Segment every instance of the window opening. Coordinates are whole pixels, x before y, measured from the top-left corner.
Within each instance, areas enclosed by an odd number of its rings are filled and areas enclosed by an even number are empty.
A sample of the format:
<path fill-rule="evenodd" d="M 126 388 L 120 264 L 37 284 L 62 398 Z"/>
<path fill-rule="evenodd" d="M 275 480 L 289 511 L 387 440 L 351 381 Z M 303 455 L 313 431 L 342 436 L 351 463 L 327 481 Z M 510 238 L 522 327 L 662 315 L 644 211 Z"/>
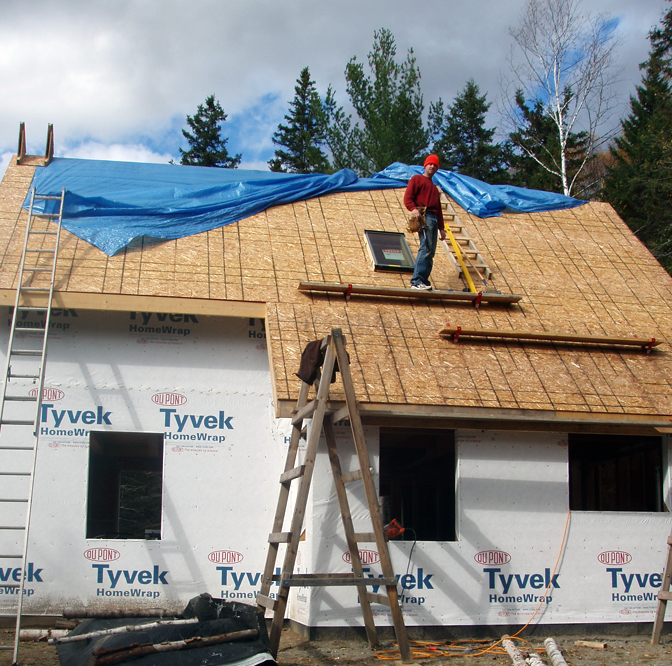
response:
<path fill-rule="evenodd" d="M 404 429 L 380 428 L 380 495 L 384 524 L 396 518 L 406 530 L 400 538 L 405 540 L 442 541 L 454 541 L 456 537 L 455 515 L 456 511 L 455 496 L 455 449 L 454 430 Z"/>
<path fill-rule="evenodd" d="M 160 539 L 161 535 L 163 449 L 163 434 L 146 433 L 90 432 L 87 516 L 87 538 L 126 539 Z"/>
<path fill-rule="evenodd" d="M 381 231 L 365 230 L 365 234 L 374 265 L 374 270 L 380 270 L 410 272 L 414 271 L 414 259 L 403 233 L 397 232 L 385 232 Z"/>
<path fill-rule="evenodd" d="M 581 511 L 610 511 L 657 512 L 665 510 L 663 503 L 663 463 L 662 438 L 641 436 L 569 435 L 569 461 L 570 509 Z"/>

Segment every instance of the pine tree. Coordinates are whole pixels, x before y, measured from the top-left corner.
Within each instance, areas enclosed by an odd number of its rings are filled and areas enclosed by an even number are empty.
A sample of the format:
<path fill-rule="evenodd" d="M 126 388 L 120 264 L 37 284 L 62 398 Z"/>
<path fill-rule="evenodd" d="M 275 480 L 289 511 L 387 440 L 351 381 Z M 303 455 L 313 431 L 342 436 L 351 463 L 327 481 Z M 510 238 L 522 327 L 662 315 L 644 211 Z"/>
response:
<path fill-rule="evenodd" d="M 353 125 L 349 116 L 345 116 L 341 107 L 336 107 L 331 87 L 325 107 L 328 119 L 327 142 L 337 167 L 348 166 L 364 176 L 381 170 L 396 161 L 412 164 L 418 161 L 427 146 L 429 136 L 422 119 L 424 105 L 419 83 L 421 75 L 411 48 L 402 64 L 395 61 L 396 47 L 394 36 L 387 28 L 374 32 L 374 42 L 372 50 L 368 55 L 368 62 L 372 75 L 365 74 L 364 65 L 353 56 L 345 69 L 346 89 L 359 120 Z"/>
<path fill-rule="evenodd" d="M 269 161 L 270 171 L 286 171 L 296 173 L 324 173 L 330 171 L 329 163 L 320 146 L 324 143 L 324 123 L 322 119 L 322 102 L 310 77 L 309 67 L 305 67 L 297 80 L 294 100 L 290 103 L 291 111 L 285 118 L 287 125 L 280 124 L 272 139 L 276 146 L 284 147 L 275 150 L 275 157 Z"/>
<path fill-rule="evenodd" d="M 669 203 L 672 197 L 672 90 L 669 83 L 672 72 L 672 8 L 663 17 L 661 26 L 652 29 L 649 35 L 651 46 L 648 60 L 641 66 L 644 71 L 642 82 L 636 89 L 636 96 L 630 97 L 630 114 L 622 122 L 622 132 L 612 148 L 613 165 L 605 180 L 603 195 L 668 271 L 672 273 L 672 214 Z"/>
<path fill-rule="evenodd" d="M 241 154 L 230 156 L 226 146 L 228 139 L 221 136 L 221 124 L 226 121 L 227 115 L 213 94 L 206 98 L 205 104 L 200 104 L 197 108 L 197 113 L 192 117 L 187 114 L 187 123 L 194 134 L 182 129 L 182 134 L 188 141 L 190 148 L 186 151 L 180 148 L 181 158 L 181 164 L 213 167 L 236 168 L 241 160 Z"/>
<path fill-rule="evenodd" d="M 545 112 L 542 101 L 536 100 L 531 106 L 525 101 L 522 90 L 517 90 L 515 100 L 519 115 L 519 129 L 509 135 L 508 150 L 512 184 L 533 189 L 564 193 L 563 182 L 557 175 L 561 170 L 562 152 L 556 122 Z M 573 181 L 578 171 L 585 163 L 587 137 L 585 132 L 576 133 L 568 132 L 564 153 L 565 159 L 565 170 L 568 180 Z M 565 99 L 571 95 L 571 91 L 565 91 Z"/>
<path fill-rule="evenodd" d="M 504 153 L 501 146 L 492 142 L 496 129 L 486 129 L 484 120 L 490 106 L 486 101 L 487 94 L 481 96 L 479 88 L 472 78 L 467 83 L 463 91 L 457 95 L 453 104 L 449 106 L 447 116 L 444 110 L 442 101 L 430 105 L 430 128 L 436 139 L 432 151 L 439 156 L 442 168 L 455 169 L 461 174 L 473 177 L 489 183 L 501 183 L 508 180 L 508 173 L 504 167 Z"/>

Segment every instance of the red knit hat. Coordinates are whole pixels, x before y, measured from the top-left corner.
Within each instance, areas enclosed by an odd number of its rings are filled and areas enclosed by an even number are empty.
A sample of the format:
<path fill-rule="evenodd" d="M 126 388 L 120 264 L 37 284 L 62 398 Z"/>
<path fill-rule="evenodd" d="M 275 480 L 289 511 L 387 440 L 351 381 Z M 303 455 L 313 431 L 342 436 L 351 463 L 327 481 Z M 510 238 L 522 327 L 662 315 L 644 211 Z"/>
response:
<path fill-rule="evenodd" d="M 437 169 L 439 168 L 439 160 L 438 156 L 434 154 L 430 154 L 425 160 L 423 167 L 424 166 L 425 168 L 428 164 L 432 164 L 436 165 Z"/>

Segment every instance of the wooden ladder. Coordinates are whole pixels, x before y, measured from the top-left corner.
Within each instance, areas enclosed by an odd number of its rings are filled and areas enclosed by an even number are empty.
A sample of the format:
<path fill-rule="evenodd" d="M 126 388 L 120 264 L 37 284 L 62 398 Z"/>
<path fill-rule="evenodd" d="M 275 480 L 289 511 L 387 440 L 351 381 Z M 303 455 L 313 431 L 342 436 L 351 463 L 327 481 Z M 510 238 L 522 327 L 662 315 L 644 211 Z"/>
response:
<path fill-rule="evenodd" d="M 273 611 L 270 635 L 270 651 L 276 658 L 291 586 L 357 586 L 368 642 L 373 649 L 379 644 L 370 603 L 384 604 L 390 608 L 402 662 L 411 662 L 410 650 L 397 591 L 397 585 L 385 536 L 381 511 L 371 471 L 358 405 L 356 399 L 342 329 L 333 329 L 320 345 L 324 355 L 321 377 L 316 381 L 316 398 L 308 402 L 309 384 L 302 383 L 292 422 L 292 430 L 284 472 L 280 477 L 280 492 L 272 531 L 268 537 L 269 548 L 261 586 L 257 599 L 258 608 Z M 295 574 L 294 570 L 318 445 L 323 430 L 325 437 L 346 539 L 351 559 L 352 573 Z M 345 486 L 349 482 L 363 482 L 373 532 L 355 533 Z M 342 474 L 334 432 L 334 423 L 349 418 L 360 469 Z M 382 570 L 382 578 L 370 578 L 365 575 L 360 557 L 358 543 L 376 543 Z M 340 370 L 346 401 L 346 405 L 336 410 L 329 404 L 330 383 L 335 366 Z M 292 481 L 298 479 L 299 485 L 289 533 L 282 531 Z M 304 420 L 313 418 L 307 442 L 304 463 L 297 466 L 296 461 Z M 287 544 L 280 575 L 274 574 L 280 544 Z M 374 594 L 367 591 L 366 586 L 383 586 L 387 594 Z M 280 582 L 276 599 L 270 597 L 271 584 Z"/>
<path fill-rule="evenodd" d="M 664 576 L 661 587 L 658 594 L 658 603 L 656 617 L 654 624 L 651 642 L 652 645 L 659 644 L 663 628 L 667 601 L 672 600 L 672 592 L 670 590 L 672 579 L 672 531 L 667 539 L 668 550 Z"/>
<path fill-rule="evenodd" d="M 453 237 L 459 247 L 461 255 L 466 259 L 467 269 L 472 271 L 477 279 L 487 287 L 487 281 L 492 279 L 492 271 L 464 225 L 460 221 L 458 215 L 445 193 L 441 192 L 441 200 L 445 207 L 445 217 L 446 232 Z M 458 277 L 463 276 L 464 272 L 462 264 L 454 249 L 447 244 L 443 242 L 444 249 L 450 262 Z"/>

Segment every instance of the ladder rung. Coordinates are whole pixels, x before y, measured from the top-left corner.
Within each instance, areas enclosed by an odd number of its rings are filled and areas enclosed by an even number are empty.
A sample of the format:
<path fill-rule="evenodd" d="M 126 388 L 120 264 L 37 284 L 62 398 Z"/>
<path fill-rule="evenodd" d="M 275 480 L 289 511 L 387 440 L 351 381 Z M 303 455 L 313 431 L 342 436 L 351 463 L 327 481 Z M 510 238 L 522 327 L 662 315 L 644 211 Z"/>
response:
<path fill-rule="evenodd" d="M 18 350 L 11 350 L 9 355 L 28 356 L 42 356 L 42 350 L 17 349 Z"/>
<path fill-rule="evenodd" d="M 383 605 L 390 607 L 390 602 L 388 596 L 381 594 L 367 592 L 366 596 L 369 601 L 375 603 Z"/>
<path fill-rule="evenodd" d="M 57 235 L 57 232 L 53 231 L 42 231 L 30 230 L 29 233 L 31 235 Z"/>
<path fill-rule="evenodd" d="M 30 287 L 22 286 L 20 289 L 21 292 L 49 292 L 51 288 L 47 287 Z"/>
<path fill-rule="evenodd" d="M 672 591 L 668 591 L 660 590 L 658 594 L 658 599 L 662 601 L 671 601 L 672 599 Z"/>
<path fill-rule="evenodd" d="M 334 412 L 331 416 L 332 423 L 337 423 L 342 420 L 349 417 L 349 410 L 347 404 L 341 408 Z"/>
<path fill-rule="evenodd" d="M 295 479 L 300 477 L 304 474 L 305 470 L 305 465 L 301 465 L 283 473 L 280 477 L 280 483 L 284 483 Z"/>
<path fill-rule="evenodd" d="M 0 450 L 17 451 L 31 451 L 35 448 L 31 446 L 12 446 L 2 445 L 1 447 L 0 445 Z"/>
<path fill-rule="evenodd" d="M 0 525 L 0 530 L 22 531 L 26 530 L 25 529 L 25 526 L 4 526 Z"/>
<path fill-rule="evenodd" d="M 4 396 L 4 400 L 7 401 L 33 401 L 33 402 L 37 400 L 37 396 Z"/>
<path fill-rule="evenodd" d="M 0 554 L 0 559 L 23 559 L 23 555 L 21 554 Z"/>
<path fill-rule="evenodd" d="M 24 306 L 20 305 L 16 308 L 21 311 L 46 311 L 47 308 L 42 306 Z M 25 330 L 29 330 L 31 329 L 27 329 Z"/>
<path fill-rule="evenodd" d="M 325 586 L 359 586 L 364 585 L 368 586 L 393 585 L 397 586 L 397 580 L 395 577 L 387 578 L 382 577 L 378 578 L 361 577 L 357 577 L 353 574 L 345 574 L 334 573 L 330 574 L 293 574 L 283 580 L 281 584 L 287 587 L 300 586 L 310 587 Z M 273 580 L 281 580 L 280 576 L 273 576 Z"/>
<path fill-rule="evenodd" d="M 0 425 L 14 425 L 19 426 L 34 425 L 34 421 L 32 420 L 5 419 L 0 421 Z"/>
<path fill-rule="evenodd" d="M 290 532 L 282 532 L 278 533 L 270 533 L 268 538 L 268 542 L 277 544 L 282 543 L 288 543 L 291 541 L 292 533 Z"/>
<path fill-rule="evenodd" d="M 16 378 L 25 379 L 32 379 L 36 380 L 39 379 L 39 375 L 29 374 L 17 374 L 9 372 L 11 373 L 8 375 L 8 379 Z"/>
<path fill-rule="evenodd" d="M 57 217 L 59 216 L 59 213 L 37 213 L 33 212 L 32 217 L 34 218 L 45 219 Z"/>
<path fill-rule="evenodd" d="M 25 252 L 40 253 L 55 253 L 55 249 L 42 249 L 26 248 Z"/>
<path fill-rule="evenodd" d="M 256 597 L 256 603 L 270 610 L 274 611 L 277 604 L 277 600 L 258 593 Z"/>
<path fill-rule="evenodd" d="M 10 502 L 19 503 L 26 503 L 29 501 L 26 499 L 4 498 L 0 498 L 0 503 Z"/>
<path fill-rule="evenodd" d="M 53 268 L 35 267 L 30 267 L 24 266 L 23 269 L 24 271 L 45 272 L 51 272 Z"/>
<path fill-rule="evenodd" d="M 297 413 L 292 419 L 292 425 L 297 426 L 302 420 L 311 416 L 314 412 L 317 406 L 317 400 L 315 399 L 308 403 L 300 410 Z"/>
<path fill-rule="evenodd" d="M 376 538 L 375 533 L 371 532 L 367 532 L 365 533 L 355 533 L 354 536 L 356 543 L 376 543 Z"/>
<path fill-rule="evenodd" d="M 61 195 L 40 195 L 36 193 L 35 192 L 34 199 L 39 200 L 50 200 L 61 201 L 62 197 Z"/>
<path fill-rule="evenodd" d="M 341 475 L 341 481 L 345 484 L 352 482 L 357 481 L 362 479 L 362 474 L 360 469 Z"/>
<path fill-rule="evenodd" d="M 0 646 L 0 651 L 10 651 L 14 649 L 12 646 Z"/>

